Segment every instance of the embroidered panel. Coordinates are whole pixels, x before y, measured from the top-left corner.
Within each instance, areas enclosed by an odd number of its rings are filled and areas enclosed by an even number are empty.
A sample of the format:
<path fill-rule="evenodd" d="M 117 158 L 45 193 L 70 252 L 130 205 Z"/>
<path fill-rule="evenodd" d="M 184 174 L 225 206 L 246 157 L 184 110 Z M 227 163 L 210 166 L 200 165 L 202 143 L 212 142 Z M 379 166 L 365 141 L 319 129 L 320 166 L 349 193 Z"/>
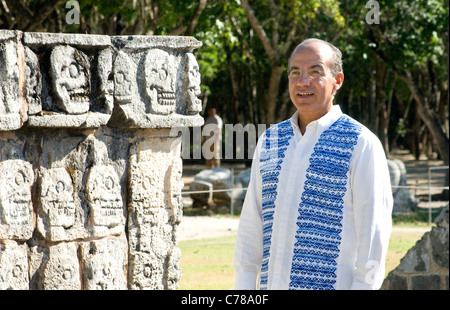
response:
<path fill-rule="evenodd" d="M 262 182 L 262 205 L 263 227 L 263 253 L 260 277 L 260 289 L 267 289 L 269 261 L 274 213 L 275 209 L 275 202 L 277 195 L 278 177 L 284 157 L 285 150 L 287 149 L 290 140 L 294 133 L 289 120 L 288 120 L 270 128 L 266 131 L 265 138 L 260 156 L 260 170 Z"/>
<path fill-rule="evenodd" d="M 346 192 L 347 177 L 351 156 L 361 131 L 362 127 L 347 116 L 342 116 L 328 129 L 322 133 L 315 147 L 310 159 L 310 165 L 307 170 L 306 179 L 298 210 L 296 238 L 293 255 L 291 270 L 289 289 L 309 289 L 320 290 L 333 289 L 336 281 L 336 270 L 337 266 L 336 259 L 339 255 L 340 235 L 342 230 L 343 206 L 343 198 Z"/>

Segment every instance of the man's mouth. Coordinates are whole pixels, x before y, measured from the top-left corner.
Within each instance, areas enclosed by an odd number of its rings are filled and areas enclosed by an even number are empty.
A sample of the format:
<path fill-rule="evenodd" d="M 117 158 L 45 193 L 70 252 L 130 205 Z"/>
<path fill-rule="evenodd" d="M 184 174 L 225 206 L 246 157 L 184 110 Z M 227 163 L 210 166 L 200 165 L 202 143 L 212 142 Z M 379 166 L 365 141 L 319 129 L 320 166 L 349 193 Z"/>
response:
<path fill-rule="evenodd" d="M 311 92 L 299 92 L 298 91 L 297 96 L 304 97 L 312 96 L 314 94 Z"/>

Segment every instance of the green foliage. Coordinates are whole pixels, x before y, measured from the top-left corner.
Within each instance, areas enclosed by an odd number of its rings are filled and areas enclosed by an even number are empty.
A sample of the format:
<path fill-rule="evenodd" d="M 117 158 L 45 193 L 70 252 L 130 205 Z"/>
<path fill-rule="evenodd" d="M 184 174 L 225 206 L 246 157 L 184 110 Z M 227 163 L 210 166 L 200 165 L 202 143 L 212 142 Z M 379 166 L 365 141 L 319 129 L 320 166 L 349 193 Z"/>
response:
<path fill-rule="evenodd" d="M 448 91 L 448 45 L 449 9 L 447 0 L 379 0 L 380 14 L 380 24 L 366 24 L 365 17 L 369 10 L 365 5 L 366 1 L 308 0 L 304 1 L 292 0 L 269 1 L 247 0 L 274 54 L 270 55 L 249 19 L 240 0 L 208 0 L 195 25 L 191 24 L 201 1 L 165 0 L 79 0 L 82 20 L 78 26 L 65 24 L 66 1 L 61 0 L 56 7 L 46 7 L 50 0 L 2 0 L 0 4 L 0 28 L 15 29 L 26 31 L 74 32 L 116 35 L 140 34 L 171 35 L 191 35 L 203 42 L 203 46 L 195 52 L 202 76 L 203 98 L 208 98 L 208 104 L 214 104 L 227 123 L 262 123 L 265 118 L 265 104 L 275 104 L 276 120 L 289 118 L 291 105 L 287 93 L 287 79 L 285 75 L 279 77 L 279 89 L 274 102 L 267 102 L 269 85 L 275 67 L 286 69 L 288 57 L 295 46 L 307 37 L 317 37 L 331 42 L 340 48 L 343 54 L 345 82 L 336 99 L 343 109 L 362 122 L 373 120 L 378 116 L 368 114 L 371 95 L 371 88 L 377 77 L 376 66 L 381 58 L 387 72 L 382 88 L 387 95 L 394 91 L 392 106 L 391 138 L 404 137 L 404 128 L 410 128 L 414 113 L 403 115 L 410 107 L 411 90 L 388 70 L 408 69 L 413 75 L 423 93 L 430 99 L 430 86 L 433 82 L 443 101 L 441 105 L 449 106 L 444 94 Z M 43 21 L 37 17 L 46 15 Z"/>

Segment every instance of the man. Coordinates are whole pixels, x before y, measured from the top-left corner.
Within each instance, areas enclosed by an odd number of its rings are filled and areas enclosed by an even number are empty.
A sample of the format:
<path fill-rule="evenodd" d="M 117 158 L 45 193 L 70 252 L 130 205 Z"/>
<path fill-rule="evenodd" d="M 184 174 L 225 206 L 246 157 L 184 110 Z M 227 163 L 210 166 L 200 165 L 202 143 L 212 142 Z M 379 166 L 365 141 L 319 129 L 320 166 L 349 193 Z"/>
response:
<path fill-rule="evenodd" d="M 221 149 L 222 136 L 222 132 L 223 122 L 221 117 L 217 115 L 217 112 L 215 108 L 209 108 L 208 113 L 209 117 L 205 121 L 203 132 L 203 152 L 206 162 L 207 168 L 220 167 Z"/>
<path fill-rule="evenodd" d="M 340 50 L 328 43 L 317 39 L 308 39 L 295 48 L 289 60 L 289 92 L 291 100 L 297 109 L 296 113 L 288 120 L 271 127 L 259 139 L 252 165 L 250 181 L 240 220 L 235 251 L 236 289 L 363 289 L 378 289 L 382 284 L 385 270 L 384 266 L 391 229 L 392 195 L 386 158 L 380 142 L 367 128 L 342 113 L 339 107 L 332 103 L 335 92 L 342 86 L 344 80 Z"/>

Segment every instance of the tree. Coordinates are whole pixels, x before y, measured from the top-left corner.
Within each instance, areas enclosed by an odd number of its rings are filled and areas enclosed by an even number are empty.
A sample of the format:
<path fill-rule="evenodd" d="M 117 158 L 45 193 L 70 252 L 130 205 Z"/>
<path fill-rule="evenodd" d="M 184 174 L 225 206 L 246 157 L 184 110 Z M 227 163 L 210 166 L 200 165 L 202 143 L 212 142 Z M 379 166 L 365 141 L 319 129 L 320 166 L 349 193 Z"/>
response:
<path fill-rule="evenodd" d="M 427 1 L 385 1 L 385 9 L 379 24 L 369 28 L 369 38 L 374 42 L 373 50 L 408 87 L 417 105 L 417 113 L 431 135 L 435 146 L 441 157 L 447 165 L 449 161 L 449 134 L 446 130 L 442 117 L 443 115 L 448 123 L 448 114 L 445 118 L 448 108 L 448 8 L 443 1 L 431 0 Z M 441 64 L 446 63 L 445 69 Z"/>
<path fill-rule="evenodd" d="M 255 1 L 241 0 L 241 5 L 264 50 L 270 70 L 269 76 L 263 87 L 261 99 L 265 117 L 266 124 L 271 124 L 279 120 L 280 116 L 278 112 L 283 110 L 283 103 L 280 99 L 280 82 L 287 69 L 287 63 L 291 50 L 301 41 L 306 38 L 307 34 L 313 35 L 314 27 L 310 27 L 317 15 L 322 14 L 332 23 L 338 27 L 342 21 L 336 1 L 327 1 L 323 0 L 315 1 L 294 1 L 288 0 L 275 2 L 271 0 L 263 3 Z"/>
<path fill-rule="evenodd" d="M 192 35 L 207 4 L 207 0 L 190 1 L 172 0 L 112 0 L 108 1 L 96 0 L 79 0 L 80 10 L 80 24 L 67 24 L 64 17 L 67 12 L 65 5 L 69 0 L 1 0 L 0 5 L 0 27 L 25 31 L 64 32 L 74 32 L 95 34 L 122 35 L 132 34 L 139 35 L 167 34 L 178 35 Z"/>

